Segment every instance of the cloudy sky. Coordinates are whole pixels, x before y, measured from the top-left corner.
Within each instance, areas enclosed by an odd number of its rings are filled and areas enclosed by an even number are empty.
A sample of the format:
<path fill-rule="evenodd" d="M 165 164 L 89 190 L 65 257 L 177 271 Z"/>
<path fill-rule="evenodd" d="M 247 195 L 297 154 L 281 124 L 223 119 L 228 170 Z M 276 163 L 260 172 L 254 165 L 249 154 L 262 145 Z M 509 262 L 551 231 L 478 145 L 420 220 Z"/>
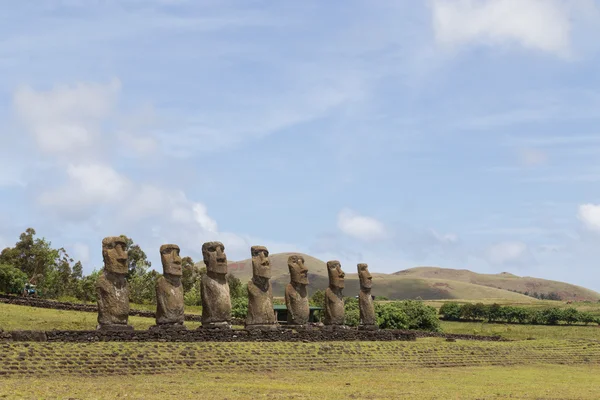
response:
<path fill-rule="evenodd" d="M 84 263 L 86 273 L 101 266 L 101 238 L 125 233 L 139 243 L 159 269 L 159 244 L 179 243 L 183 253 L 199 260 L 203 241 L 223 240 L 230 260 L 248 258 L 251 244 L 267 245 L 272 252 L 300 251 L 328 260 L 339 259 L 347 272 L 355 272 L 357 262 L 368 262 L 372 271 L 392 272 L 424 264 L 490 273 L 505 272 L 561 280 L 600 290 L 600 0 L 432 0 L 330 1 L 42 0 L 34 2 L 0 1 L 0 247 L 11 246 L 28 226 Z"/>

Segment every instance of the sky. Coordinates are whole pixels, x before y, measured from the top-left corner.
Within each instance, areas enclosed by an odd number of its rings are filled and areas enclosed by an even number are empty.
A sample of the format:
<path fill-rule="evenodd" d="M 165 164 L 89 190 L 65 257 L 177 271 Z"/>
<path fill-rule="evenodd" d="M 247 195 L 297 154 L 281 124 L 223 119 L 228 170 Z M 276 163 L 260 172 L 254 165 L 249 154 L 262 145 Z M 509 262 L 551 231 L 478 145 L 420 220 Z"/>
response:
<path fill-rule="evenodd" d="M 200 261 L 203 241 L 223 241 L 229 260 L 250 258 L 250 245 L 266 245 L 271 252 L 303 252 L 326 260 L 339 259 L 345 272 L 356 272 L 356 263 L 367 262 L 372 272 L 393 272 L 417 266 L 433 266 L 561 280 L 600 291 L 600 45 L 600 0 L 346 0 L 342 1 L 178 0 L 41 0 L 34 2 L 0 1 L 0 248 L 13 245 L 27 227 L 82 262 L 86 273 L 102 267 L 101 238 L 125 234 L 142 246 L 155 268 L 160 270 L 160 244 L 177 243 L 183 254 Z"/>

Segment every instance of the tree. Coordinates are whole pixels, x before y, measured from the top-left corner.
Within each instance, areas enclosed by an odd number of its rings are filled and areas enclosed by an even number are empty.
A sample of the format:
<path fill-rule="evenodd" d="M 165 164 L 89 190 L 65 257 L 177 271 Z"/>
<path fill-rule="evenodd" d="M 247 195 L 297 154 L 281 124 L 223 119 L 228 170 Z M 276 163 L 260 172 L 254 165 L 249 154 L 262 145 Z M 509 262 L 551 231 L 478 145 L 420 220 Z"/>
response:
<path fill-rule="evenodd" d="M 36 231 L 32 228 L 27 228 L 25 232 L 21 233 L 18 241 L 13 248 L 5 248 L 0 254 L 0 264 L 6 264 L 11 265 L 19 269 L 26 274 L 29 280 L 35 281 L 43 277 L 49 268 L 55 264 L 55 261 L 58 257 L 58 251 L 51 248 L 50 243 L 43 238 L 34 238 Z"/>
<path fill-rule="evenodd" d="M 236 277 L 232 274 L 227 274 L 227 282 L 229 286 L 231 299 L 246 298 L 247 296 L 247 285 L 242 283 L 240 279 Z"/>
<path fill-rule="evenodd" d="M 124 235 L 119 236 L 125 241 L 126 245 L 125 249 L 126 249 L 128 256 L 128 273 L 127 277 L 130 278 L 135 275 L 144 275 L 151 266 L 151 262 L 147 259 L 147 255 L 141 248 L 138 244 L 134 244 L 134 241 L 130 238 Z"/>
<path fill-rule="evenodd" d="M 7 264 L 0 264 L 0 291 L 9 294 L 19 294 L 23 290 L 24 286 L 27 281 L 27 275 L 19 269 Z"/>
<path fill-rule="evenodd" d="M 325 306 L 324 305 L 325 295 L 325 291 L 323 290 L 316 290 L 310 298 L 310 304 L 314 306 L 321 307 Z"/>
<path fill-rule="evenodd" d="M 454 302 L 447 302 L 442 305 L 438 313 L 443 316 L 443 318 L 447 320 L 456 321 L 460 320 L 461 316 L 461 307 L 458 303 Z"/>
<path fill-rule="evenodd" d="M 190 256 L 182 258 L 182 282 L 184 293 L 190 291 L 198 281 L 200 277 L 200 270 L 195 264 L 192 258 Z"/>

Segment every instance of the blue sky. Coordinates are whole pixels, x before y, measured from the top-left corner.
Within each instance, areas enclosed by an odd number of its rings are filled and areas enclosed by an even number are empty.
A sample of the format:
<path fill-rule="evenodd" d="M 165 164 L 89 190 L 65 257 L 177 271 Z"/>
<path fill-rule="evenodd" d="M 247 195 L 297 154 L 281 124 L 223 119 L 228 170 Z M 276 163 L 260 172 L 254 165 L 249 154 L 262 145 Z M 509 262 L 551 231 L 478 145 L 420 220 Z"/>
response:
<path fill-rule="evenodd" d="M 301 2 L 149 0 L 107 1 L 44 1 L 32 3 L 0 0 L 0 247 L 12 245 L 28 226 L 84 262 L 86 273 L 101 266 L 101 238 L 124 233 L 142 245 L 158 269 L 160 244 L 178 242 L 184 254 L 200 260 L 203 241 L 223 240 L 230 260 L 249 258 L 251 245 L 263 244 L 273 252 L 302 251 L 326 260 L 339 259 L 347 272 L 355 272 L 357 262 L 368 262 L 372 271 L 392 272 L 420 265 L 465 268 L 484 273 L 503 272 L 561 280 L 600 290 L 600 163 L 600 52 L 600 0 L 557 0 L 305 1 Z"/>

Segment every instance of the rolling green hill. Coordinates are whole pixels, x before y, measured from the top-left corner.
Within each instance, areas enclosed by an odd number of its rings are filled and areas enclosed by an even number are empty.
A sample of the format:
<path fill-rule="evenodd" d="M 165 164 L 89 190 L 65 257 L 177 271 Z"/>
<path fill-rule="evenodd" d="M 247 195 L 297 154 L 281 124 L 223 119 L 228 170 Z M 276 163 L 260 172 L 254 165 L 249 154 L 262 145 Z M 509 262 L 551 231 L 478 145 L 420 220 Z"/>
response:
<path fill-rule="evenodd" d="M 480 274 L 469 271 L 429 267 L 418 267 L 390 274 L 372 272 L 373 280 L 373 295 L 384 296 L 393 299 L 414 299 L 419 297 L 424 300 L 455 299 L 495 299 L 512 300 L 516 302 L 531 302 L 535 299 L 513 291 L 526 292 L 524 291 L 543 293 L 557 292 L 566 300 L 600 300 L 600 293 L 567 283 L 527 277 L 521 277 L 504 273 L 493 275 Z M 285 286 L 289 281 L 288 258 L 291 253 L 279 253 L 270 255 L 272 271 L 273 292 L 275 296 L 283 296 Z M 311 293 L 318 289 L 325 289 L 328 284 L 326 262 L 302 253 L 305 260 L 305 264 L 309 271 L 309 292 Z M 229 272 L 237 277 L 244 283 L 251 279 L 252 273 L 251 258 L 246 260 L 229 262 Z M 346 273 L 346 282 L 345 295 L 352 296 L 358 293 L 358 278 L 355 265 L 343 265 L 342 267 Z M 201 261 L 198 266 L 205 266 Z"/>

